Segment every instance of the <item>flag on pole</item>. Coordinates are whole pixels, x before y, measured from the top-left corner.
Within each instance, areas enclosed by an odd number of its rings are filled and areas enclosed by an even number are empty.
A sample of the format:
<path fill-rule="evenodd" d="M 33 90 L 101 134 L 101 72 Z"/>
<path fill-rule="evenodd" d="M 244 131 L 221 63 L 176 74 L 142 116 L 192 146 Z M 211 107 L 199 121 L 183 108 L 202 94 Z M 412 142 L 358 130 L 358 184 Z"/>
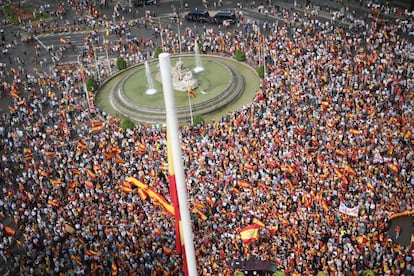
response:
<path fill-rule="evenodd" d="M 192 98 L 196 98 L 197 96 L 195 92 L 190 88 L 188 89 L 188 93 Z"/>
<path fill-rule="evenodd" d="M 171 72 L 170 53 L 162 53 L 159 55 L 160 71 L 162 80 L 166 112 L 166 117 L 168 118 L 167 127 L 167 132 L 169 136 L 167 140 L 170 144 L 168 151 L 173 161 L 168 163 L 174 165 L 174 169 L 173 174 L 169 172 L 169 175 L 174 175 L 176 186 L 176 190 L 179 206 L 182 238 L 184 246 L 182 250 L 184 275 L 198 276 L 193 239 L 193 233 L 191 223 L 190 212 L 188 207 L 187 190 L 180 146 L 179 132 L 175 101 L 172 84 Z"/>
<path fill-rule="evenodd" d="M 170 193 L 171 201 L 174 208 L 175 225 L 176 237 L 176 250 L 178 254 L 182 253 L 183 248 L 184 248 L 183 244 L 183 240 L 181 238 L 181 219 L 179 205 L 177 190 L 173 160 L 172 151 L 170 140 L 170 131 L 168 127 L 168 122 L 167 124 L 167 143 L 168 167 L 169 175 Z M 183 254 L 183 260 L 185 255 Z"/>

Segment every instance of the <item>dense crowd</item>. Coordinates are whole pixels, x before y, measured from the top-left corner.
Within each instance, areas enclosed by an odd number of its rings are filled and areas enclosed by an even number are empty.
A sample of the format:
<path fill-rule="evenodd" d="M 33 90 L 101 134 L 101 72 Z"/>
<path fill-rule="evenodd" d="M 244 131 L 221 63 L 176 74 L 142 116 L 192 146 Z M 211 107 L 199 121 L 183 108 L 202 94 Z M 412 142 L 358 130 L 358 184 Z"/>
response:
<path fill-rule="evenodd" d="M 232 55 L 235 50 L 243 49 L 249 64 L 262 65 L 264 48 L 266 59 L 265 79 L 252 103 L 222 117 L 220 121 L 206 122 L 196 126 L 182 124 L 180 130 L 185 171 L 193 222 L 196 257 L 200 275 L 231 275 L 233 262 L 253 259 L 270 261 L 289 274 L 310 275 L 322 270 L 337 275 L 356 275 L 369 268 L 381 275 L 413 275 L 411 246 L 402 246 L 387 235 L 390 216 L 394 213 L 413 209 L 414 178 L 413 173 L 413 46 L 400 32 L 401 26 L 375 19 L 363 23 L 363 31 L 354 32 L 284 10 L 285 25 L 268 23 L 263 26 L 241 21 L 239 29 L 216 33 L 208 28 L 186 29 L 180 39 L 173 28 L 163 27 L 164 49 L 172 52 L 191 51 L 198 41 L 205 52 Z M 8 113 L 2 113 L 0 131 L 2 151 L 0 213 L 0 255 L 11 272 L 25 275 L 61 273 L 100 275 L 104 273 L 143 275 L 175 275 L 181 273 L 182 259 L 175 251 L 174 218 L 151 199 L 125 187 L 125 179 L 132 177 L 146 184 L 169 200 L 165 128 L 147 124 L 137 125 L 133 130 L 121 130 L 118 120 L 102 112 L 84 93 L 81 72 L 57 66 L 48 76 L 37 70 L 24 72 L 13 64 L 3 63 L 1 73 L 4 95 L 14 99 Z M 109 45 L 112 55 L 126 56 L 130 63 L 144 61 L 138 39 L 127 38 L 128 30 L 121 30 L 116 45 Z M 244 244 L 239 229 L 260 221 L 259 238 Z M 341 204 L 350 209 L 358 207 L 358 216 L 349 216 L 338 211 Z M 94 51 L 94 47 L 85 47 L 85 64 Z M 91 34 L 85 45 L 93 46 L 94 40 Z M 157 45 L 152 42 L 144 46 L 151 49 Z M 147 24 L 156 31 L 158 24 Z"/>

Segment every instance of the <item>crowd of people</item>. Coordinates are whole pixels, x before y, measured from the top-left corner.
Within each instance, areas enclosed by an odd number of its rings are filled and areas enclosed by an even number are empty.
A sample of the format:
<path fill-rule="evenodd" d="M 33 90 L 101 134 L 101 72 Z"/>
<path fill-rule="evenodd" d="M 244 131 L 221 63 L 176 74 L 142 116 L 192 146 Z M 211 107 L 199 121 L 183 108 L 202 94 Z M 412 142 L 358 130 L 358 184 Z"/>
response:
<path fill-rule="evenodd" d="M 355 32 L 286 10 L 282 12 L 286 24 L 268 23 L 262 26 L 242 20 L 239 28 L 218 33 L 208 29 L 186 29 L 181 40 L 172 28 L 157 29 L 164 34 L 164 50 L 175 52 L 190 50 L 199 43 L 206 53 L 231 55 L 237 50 L 243 50 L 250 65 L 266 65 L 263 82 L 252 103 L 223 116 L 221 120 L 192 125 L 182 123 L 180 130 L 183 158 L 193 225 L 196 259 L 200 275 L 232 275 L 234 261 L 268 260 L 290 275 L 310 275 L 322 271 L 337 275 L 357 275 L 368 268 L 380 275 L 413 275 L 411 246 L 400 246 L 398 239 L 388 236 L 389 218 L 394 213 L 413 209 L 414 180 L 413 171 L 413 45 L 401 31 L 401 26 L 375 18 L 363 24 L 363 31 Z M 122 130 L 118 119 L 111 117 L 94 105 L 93 99 L 85 96 L 80 70 L 57 66 L 48 76 L 38 71 L 24 72 L 13 64 L 2 64 L 3 97 L 11 97 L 13 104 L 1 115 L 0 136 L 1 149 L 0 260 L 10 272 L 21 274 L 61 274 L 178 275 L 182 274 L 182 256 L 175 253 L 175 219 L 159 204 L 126 183 L 126 179 L 132 177 L 147 185 L 170 201 L 168 175 L 166 129 L 155 125 L 137 124 L 134 129 Z M 141 47 L 131 48 L 135 40 L 126 38 L 127 32 L 120 32 L 121 38 L 111 54 L 125 57 L 132 62 L 142 62 Z M 240 229 L 255 224 L 259 227 L 257 239 L 246 242 L 240 237 Z M 339 212 L 344 210 L 358 208 L 356 216 Z M 144 48 L 153 49 L 157 43 L 144 44 Z M 160 25 L 148 23 L 154 30 Z"/>

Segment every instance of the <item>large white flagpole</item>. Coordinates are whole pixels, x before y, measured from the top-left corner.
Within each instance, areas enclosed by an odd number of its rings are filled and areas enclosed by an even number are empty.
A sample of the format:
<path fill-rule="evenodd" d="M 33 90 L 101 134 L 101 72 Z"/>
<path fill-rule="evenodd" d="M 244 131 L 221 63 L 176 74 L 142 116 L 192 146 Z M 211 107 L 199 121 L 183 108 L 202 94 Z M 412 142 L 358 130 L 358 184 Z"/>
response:
<path fill-rule="evenodd" d="M 178 125 L 172 81 L 171 72 L 170 53 L 161 53 L 159 56 L 160 70 L 163 88 L 166 110 L 166 115 L 168 119 L 167 127 L 170 134 L 170 140 L 172 151 L 176 182 L 178 199 L 182 224 L 182 230 L 188 273 L 189 276 L 197 276 L 197 270 L 191 222 L 187 199 L 187 190 L 184 173 Z"/>

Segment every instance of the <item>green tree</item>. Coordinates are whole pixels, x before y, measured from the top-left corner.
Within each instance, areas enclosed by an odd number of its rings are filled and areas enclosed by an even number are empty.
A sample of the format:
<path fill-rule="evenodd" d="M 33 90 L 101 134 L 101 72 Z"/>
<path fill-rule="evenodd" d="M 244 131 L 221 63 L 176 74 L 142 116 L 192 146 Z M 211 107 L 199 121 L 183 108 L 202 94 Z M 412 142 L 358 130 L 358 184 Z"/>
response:
<path fill-rule="evenodd" d="M 246 275 L 242 272 L 238 271 L 236 272 L 235 273 L 234 271 L 233 276 L 242 276 Z"/>
<path fill-rule="evenodd" d="M 319 271 L 317 274 L 317 276 L 328 276 L 329 274 L 328 273 L 323 271 Z"/>
<path fill-rule="evenodd" d="M 257 72 L 260 78 L 264 78 L 264 66 L 262 65 L 257 68 Z"/>
<path fill-rule="evenodd" d="M 239 49 L 235 51 L 235 59 L 238 61 L 242 62 L 246 60 L 246 57 L 244 51 L 243 51 L 240 49 Z"/>
<path fill-rule="evenodd" d="M 127 63 L 124 58 L 119 57 L 117 60 L 116 64 L 118 69 L 119 70 L 123 70 L 127 68 Z"/>
<path fill-rule="evenodd" d="M 285 272 L 281 271 L 277 271 L 273 273 L 272 276 L 284 276 L 287 274 Z"/>
<path fill-rule="evenodd" d="M 374 271 L 370 270 L 365 270 L 364 272 L 363 270 L 362 276 L 375 276 L 375 275 Z"/>
<path fill-rule="evenodd" d="M 128 118 L 123 118 L 121 121 L 121 128 L 124 130 L 130 129 L 134 129 L 135 125 L 135 123 L 131 120 Z"/>
<path fill-rule="evenodd" d="M 158 58 L 159 54 L 163 53 L 162 52 L 162 49 L 160 47 L 156 47 L 154 51 L 155 57 L 156 58 Z"/>
<path fill-rule="evenodd" d="M 96 91 L 98 88 L 98 83 L 93 77 L 89 77 L 86 81 L 86 85 L 87 91 Z"/>
<path fill-rule="evenodd" d="M 199 114 L 198 114 L 194 116 L 193 121 L 193 125 L 197 125 L 202 123 L 204 120 L 204 118 Z"/>

